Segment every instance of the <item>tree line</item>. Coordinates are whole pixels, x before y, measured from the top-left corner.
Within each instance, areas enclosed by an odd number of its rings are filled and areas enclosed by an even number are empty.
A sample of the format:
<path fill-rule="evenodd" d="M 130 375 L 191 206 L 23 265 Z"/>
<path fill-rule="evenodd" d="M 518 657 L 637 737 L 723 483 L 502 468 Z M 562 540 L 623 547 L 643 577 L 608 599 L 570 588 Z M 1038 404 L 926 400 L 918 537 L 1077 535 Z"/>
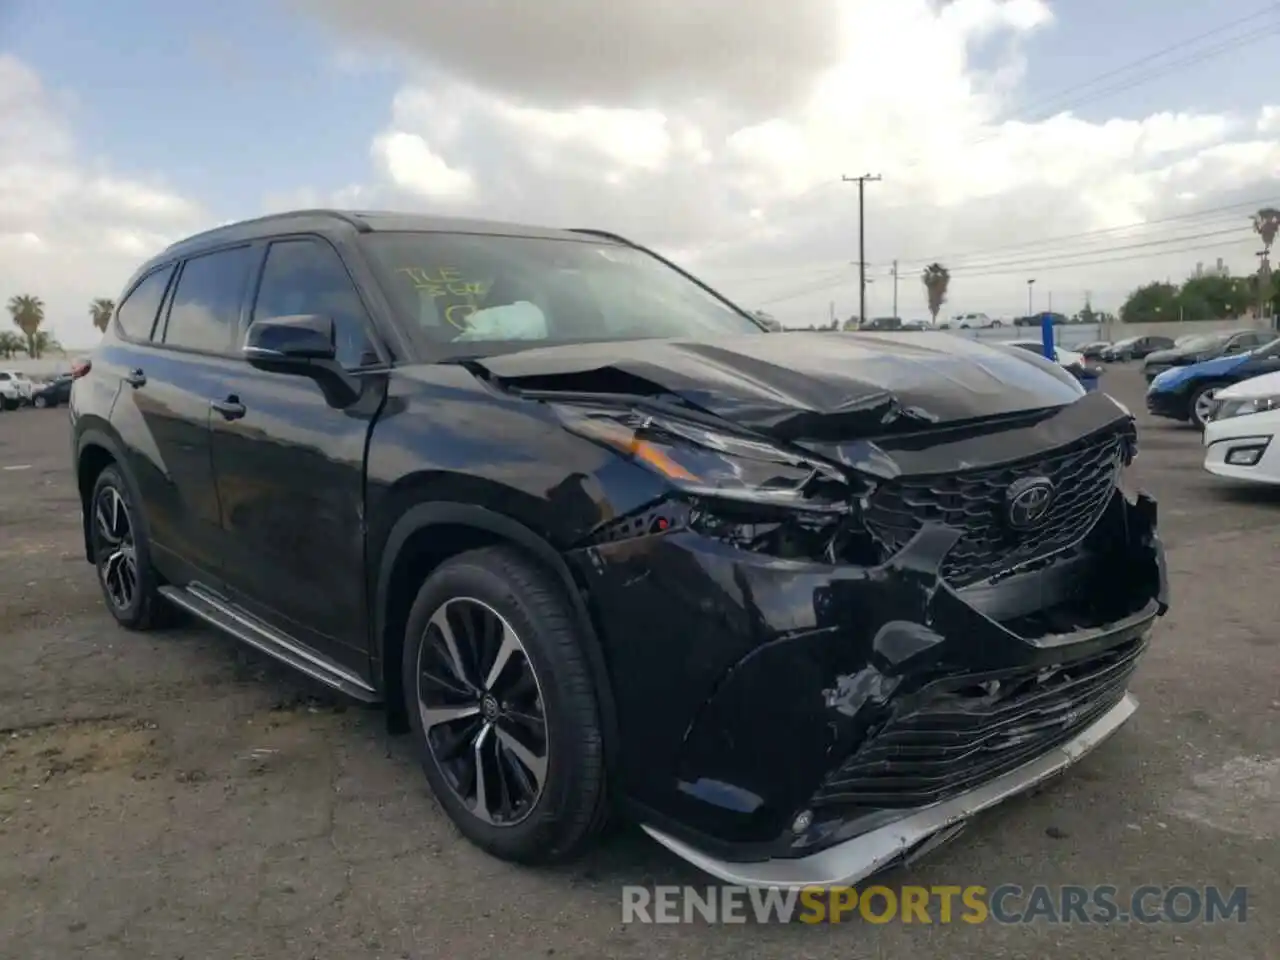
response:
<path fill-rule="evenodd" d="M 48 352 L 63 353 L 63 348 L 51 331 L 44 329 L 45 318 L 45 305 L 39 297 L 31 294 L 21 294 L 11 297 L 6 306 L 13 324 L 19 332 L 0 331 L 0 358 L 11 359 L 16 355 L 24 353 L 32 359 L 38 359 Z M 114 301 L 106 298 L 97 298 L 90 303 L 89 312 L 94 325 L 100 331 L 105 332 L 115 309 Z"/>

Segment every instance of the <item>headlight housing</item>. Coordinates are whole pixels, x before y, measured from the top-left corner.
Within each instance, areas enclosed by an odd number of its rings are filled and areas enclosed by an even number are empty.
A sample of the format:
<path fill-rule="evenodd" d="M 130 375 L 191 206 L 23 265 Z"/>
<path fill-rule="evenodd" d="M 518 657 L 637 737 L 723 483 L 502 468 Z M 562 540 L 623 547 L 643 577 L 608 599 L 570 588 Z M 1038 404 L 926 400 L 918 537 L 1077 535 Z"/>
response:
<path fill-rule="evenodd" d="M 1216 421 L 1251 414 L 1280 409 L 1280 394 L 1271 396 L 1235 399 L 1219 399 L 1212 414 L 1211 419 Z"/>
<path fill-rule="evenodd" d="M 744 436 L 679 418 L 635 410 L 560 406 L 556 409 L 566 429 L 578 435 L 604 445 L 661 475 L 682 493 L 693 498 L 701 497 L 828 514 L 847 514 L 854 508 L 855 484 L 836 466 L 765 440 Z"/>

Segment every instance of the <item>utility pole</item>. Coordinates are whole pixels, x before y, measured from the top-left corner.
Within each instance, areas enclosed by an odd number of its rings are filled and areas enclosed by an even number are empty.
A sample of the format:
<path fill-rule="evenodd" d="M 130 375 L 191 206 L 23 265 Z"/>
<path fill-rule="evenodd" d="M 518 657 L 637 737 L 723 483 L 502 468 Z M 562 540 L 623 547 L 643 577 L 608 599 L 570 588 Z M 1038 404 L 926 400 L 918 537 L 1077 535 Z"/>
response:
<path fill-rule="evenodd" d="M 880 175 L 872 175 L 868 173 L 857 177 L 842 176 L 842 181 L 847 182 L 854 182 L 858 183 L 859 225 L 859 267 L 860 293 L 859 326 L 865 324 L 866 320 L 865 238 L 864 193 L 865 182 L 877 182 L 883 179 Z"/>
<path fill-rule="evenodd" d="M 891 271 L 893 278 L 893 316 L 898 318 L 898 282 L 899 278 L 898 267 L 898 262 L 895 258 Z"/>
<path fill-rule="evenodd" d="M 1028 317 L 1032 316 L 1034 314 L 1033 305 L 1033 285 L 1037 281 L 1033 278 L 1027 280 L 1028 302 Z"/>

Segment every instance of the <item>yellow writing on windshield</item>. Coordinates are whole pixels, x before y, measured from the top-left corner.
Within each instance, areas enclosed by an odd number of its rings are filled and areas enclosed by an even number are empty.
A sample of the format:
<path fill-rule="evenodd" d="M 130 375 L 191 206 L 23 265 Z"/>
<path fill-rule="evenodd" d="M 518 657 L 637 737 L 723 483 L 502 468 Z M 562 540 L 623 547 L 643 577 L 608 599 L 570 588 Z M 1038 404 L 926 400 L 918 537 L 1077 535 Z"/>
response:
<path fill-rule="evenodd" d="M 483 295 L 485 288 L 481 283 L 467 281 L 459 269 L 448 267 L 442 267 L 432 271 L 417 267 L 403 267 L 395 271 L 407 276 L 416 289 L 433 297 L 451 296 L 474 297 Z"/>

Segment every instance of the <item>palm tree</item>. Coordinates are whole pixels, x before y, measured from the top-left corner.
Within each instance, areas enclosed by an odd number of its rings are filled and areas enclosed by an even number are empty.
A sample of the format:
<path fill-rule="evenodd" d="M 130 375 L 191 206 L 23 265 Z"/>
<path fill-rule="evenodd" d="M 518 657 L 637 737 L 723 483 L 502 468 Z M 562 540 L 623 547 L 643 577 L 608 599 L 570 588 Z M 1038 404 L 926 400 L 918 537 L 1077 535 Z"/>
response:
<path fill-rule="evenodd" d="M 35 342 L 35 336 L 44 319 L 44 304 L 37 296 L 26 294 L 13 296 L 6 306 L 11 315 L 14 325 L 18 327 L 26 338 L 28 355 L 35 359 L 39 356 Z"/>
<path fill-rule="evenodd" d="M 38 357 L 50 352 L 60 353 L 65 356 L 65 351 L 56 337 L 51 331 L 38 330 L 33 337 L 33 344 L 35 351 L 33 356 Z"/>
<path fill-rule="evenodd" d="M 2 331 L 0 335 L 0 358 L 6 359 L 12 359 L 17 353 L 25 351 L 26 347 L 24 338 L 18 334 L 11 331 Z"/>
<path fill-rule="evenodd" d="M 1252 218 L 1253 228 L 1263 241 L 1264 248 L 1260 255 L 1260 264 L 1256 279 L 1256 287 L 1258 294 L 1258 317 L 1262 318 L 1270 294 L 1272 282 L 1272 273 L 1269 261 L 1269 254 L 1273 243 L 1280 228 L 1280 210 L 1270 207 L 1266 207 L 1257 211 Z"/>
<path fill-rule="evenodd" d="M 949 271 L 941 264 L 936 262 L 927 266 L 922 274 L 922 280 L 927 290 L 928 307 L 935 325 L 939 312 L 945 302 L 950 279 Z"/>
<path fill-rule="evenodd" d="M 1280 231 L 1280 210 L 1270 207 L 1259 209 L 1252 217 L 1253 228 L 1263 241 L 1265 251 L 1269 253 L 1278 231 Z"/>
<path fill-rule="evenodd" d="M 94 325 L 100 332 L 105 332 L 114 312 L 115 305 L 113 300 L 106 298 L 97 298 L 91 302 L 89 310 Z"/>

